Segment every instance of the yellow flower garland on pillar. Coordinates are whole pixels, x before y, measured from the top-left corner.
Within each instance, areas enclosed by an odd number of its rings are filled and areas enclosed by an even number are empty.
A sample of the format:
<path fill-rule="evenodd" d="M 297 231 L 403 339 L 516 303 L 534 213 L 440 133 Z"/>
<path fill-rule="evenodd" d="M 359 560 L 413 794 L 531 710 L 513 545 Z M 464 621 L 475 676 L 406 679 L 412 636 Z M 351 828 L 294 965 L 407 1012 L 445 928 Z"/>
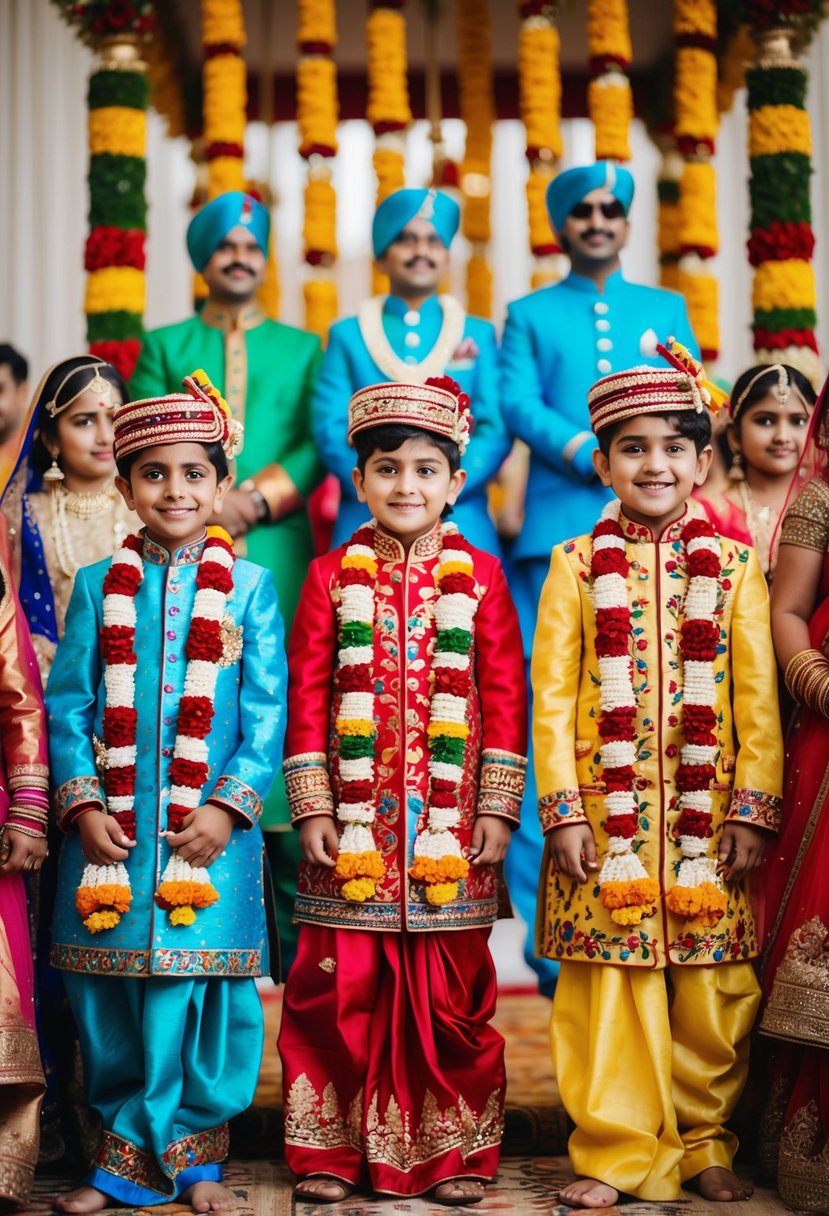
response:
<path fill-rule="evenodd" d="M 401 9 L 406 0 L 370 0 L 371 8 L 366 24 L 367 70 L 367 119 L 375 132 L 376 142 L 373 163 L 378 183 L 376 199 L 377 205 L 396 190 L 404 187 L 405 133 L 412 120 L 409 98 L 407 71 L 406 25 Z M 388 290 L 387 277 L 373 269 L 372 290 L 375 295 Z"/>
<path fill-rule="evenodd" d="M 563 149 L 560 129 L 561 83 L 559 66 L 560 40 L 551 6 L 536 0 L 518 0 L 521 23 L 519 37 L 519 100 L 521 117 L 526 129 L 526 154 L 530 167 L 526 188 L 528 208 L 530 246 L 536 260 L 530 283 L 533 290 L 560 278 L 555 255 L 562 253 L 550 226 L 546 206 L 546 191 Z"/>
<path fill-rule="evenodd" d="M 597 160 L 629 161 L 631 157 L 629 134 L 633 113 L 632 90 L 626 73 L 632 58 L 627 0 L 588 0 L 587 24 L 590 83 L 588 87 L 588 111 L 595 128 L 595 155 Z"/>
<path fill-rule="evenodd" d="M 680 215 L 680 185 L 684 164 L 672 137 L 666 137 L 660 142 L 662 157 L 657 183 L 658 201 L 658 243 L 661 286 L 676 291 L 680 291 L 679 272 L 681 220 Z"/>
<path fill-rule="evenodd" d="M 337 258 L 336 227 L 336 195 L 332 181 L 331 162 L 337 151 L 336 129 L 339 116 L 336 69 L 332 56 L 337 39 L 335 5 L 333 0 L 299 0 L 298 48 L 300 53 L 297 69 L 297 120 L 300 136 L 300 154 L 308 162 L 303 233 L 306 265 L 310 268 L 303 286 L 307 329 L 325 339 L 338 311 L 337 291 L 332 269 Z"/>
<path fill-rule="evenodd" d="M 491 238 L 490 208 L 492 127 L 495 117 L 491 48 L 491 23 L 489 5 L 478 0 L 457 0 L 456 29 L 460 107 L 460 115 L 466 126 L 466 145 L 460 176 L 463 204 L 462 232 L 471 243 L 471 253 L 466 270 L 467 308 L 472 315 L 488 318 L 492 316 L 493 277 L 488 257 L 488 245 Z"/>
<path fill-rule="evenodd" d="M 717 36 L 717 14 L 715 0 L 674 0 L 674 32 L 677 48 L 676 53 L 674 91 L 677 145 L 685 160 L 680 186 L 679 214 L 680 234 L 679 286 L 686 299 L 691 323 L 705 361 L 715 361 L 719 352 L 718 285 L 716 278 L 707 271 L 706 264 L 717 252 L 719 243 L 716 210 L 716 177 L 712 159 L 718 127 L 716 40 Z"/>

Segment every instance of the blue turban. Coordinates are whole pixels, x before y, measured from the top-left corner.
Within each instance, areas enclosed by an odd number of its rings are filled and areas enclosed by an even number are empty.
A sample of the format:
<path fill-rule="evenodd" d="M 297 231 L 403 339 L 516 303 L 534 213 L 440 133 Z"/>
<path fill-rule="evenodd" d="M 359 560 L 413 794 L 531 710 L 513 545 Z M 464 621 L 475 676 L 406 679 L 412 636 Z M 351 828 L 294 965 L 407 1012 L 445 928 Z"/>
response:
<path fill-rule="evenodd" d="M 630 172 L 611 161 L 604 160 L 590 165 L 572 168 L 561 173 L 550 182 L 546 194 L 547 207 L 553 230 L 560 232 L 573 207 L 594 190 L 603 188 L 610 192 L 622 204 L 627 214 L 634 194 L 634 180 Z"/>
<path fill-rule="evenodd" d="M 195 269 L 200 272 L 227 235 L 238 224 L 249 229 L 263 253 L 267 253 L 270 228 L 270 218 L 267 208 L 251 196 L 242 192 L 235 191 L 222 194 L 205 205 L 191 220 L 187 233 L 187 248 Z"/>
<path fill-rule="evenodd" d="M 372 237 L 374 256 L 378 259 L 413 218 L 421 218 L 430 221 L 443 244 L 448 248 L 458 229 L 460 218 L 460 210 L 458 204 L 446 194 L 434 189 L 400 189 L 383 200 L 375 212 L 372 227 Z"/>

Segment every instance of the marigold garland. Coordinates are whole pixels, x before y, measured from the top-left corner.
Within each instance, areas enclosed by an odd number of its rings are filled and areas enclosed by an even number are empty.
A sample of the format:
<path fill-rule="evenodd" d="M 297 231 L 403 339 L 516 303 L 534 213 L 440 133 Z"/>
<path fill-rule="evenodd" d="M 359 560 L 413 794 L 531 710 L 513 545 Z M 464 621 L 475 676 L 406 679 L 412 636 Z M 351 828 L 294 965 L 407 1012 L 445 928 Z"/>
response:
<path fill-rule="evenodd" d="M 660 144 L 662 156 L 657 184 L 658 202 L 658 228 L 657 237 L 660 267 L 660 282 L 663 287 L 679 292 L 680 231 L 680 185 L 684 164 L 672 137 L 663 136 Z"/>
<path fill-rule="evenodd" d="M 615 923 L 631 926 L 654 914 L 659 895 L 659 882 L 647 873 L 635 844 L 641 826 L 636 790 L 636 728 L 638 709 L 630 652 L 633 620 L 627 582 L 630 569 L 624 533 L 619 522 L 619 501 L 608 503 L 593 531 L 591 572 L 596 619 L 595 649 L 599 668 L 600 689 L 599 748 L 605 790 L 607 853 L 599 875 L 600 899 Z M 725 898 L 716 869 L 716 858 L 709 855 L 712 836 L 710 783 L 713 779 L 716 748 L 715 680 L 713 666 L 721 631 L 714 618 L 718 605 L 720 569 L 719 543 L 709 521 L 691 520 L 683 529 L 681 539 L 686 556 L 688 583 L 679 646 L 684 679 L 682 729 L 684 738 L 676 778 L 680 811 L 675 830 L 682 855 L 674 887 L 666 896 L 667 907 L 677 915 L 713 925 L 725 911 Z"/>
<path fill-rule="evenodd" d="M 337 256 L 336 229 L 336 195 L 332 182 L 331 162 L 337 151 L 336 129 L 338 120 L 337 75 L 332 56 L 337 37 L 334 0 L 299 0 L 299 23 L 298 46 L 300 56 L 297 67 L 297 119 L 300 135 L 300 155 L 308 162 L 303 233 L 306 265 L 315 268 L 303 284 L 306 328 L 325 340 L 338 311 L 337 292 L 332 270 Z"/>
<path fill-rule="evenodd" d="M 402 0 L 370 0 L 370 11 L 366 22 L 365 33 L 367 56 L 367 105 L 366 116 L 374 131 L 376 143 L 372 160 L 377 180 L 376 204 L 382 202 L 388 195 L 405 186 L 404 160 L 405 148 L 405 132 L 412 122 L 407 75 L 406 22 L 402 11 Z M 375 295 L 388 291 L 388 278 L 372 267 L 372 290 Z"/>
<path fill-rule="evenodd" d="M 674 0 L 674 32 L 676 43 L 674 93 L 676 144 L 686 161 L 679 189 L 680 245 L 679 286 L 685 295 L 692 327 L 701 347 L 703 360 L 715 361 L 719 352 L 718 285 L 715 278 L 705 268 L 705 262 L 716 254 L 718 247 L 716 208 L 716 175 L 711 163 L 719 124 L 716 47 L 717 15 L 715 0 Z"/>
<path fill-rule="evenodd" d="M 232 587 L 233 553 L 231 537 L 222 529 L 210 527 L 196 576 L 196 592 L 185 650 L 187 664 L 170 771 L 171 792 L 167 813 L 167 829 L 178 832 L 187 816 L 201 804 L 201 791 L 209 776 L 206 739 L 214 716 L 215 687 L 223 646 L 220 626 Z M 137 717 L 135 705 L 135 675 L 136 595 L 143 579 L 143 537 L 131 534 L 114 556 L 103 583 L 103 623 L 99 632 L 106 698 L 103 719 L 103 741 L 106 759 L 103 779 L 108 811 L 131 841 L 136 839 L 135 801 Z M 76 896 L 76 907 L 90 933 L 113 928 L 132 903 L 129 874 L 122 862 L 115 865 L 86 865 Z M 172 925 L 193 924 L 196 909 L 211 906 L 219 897 L 205 868 L 191 866 L 173 852 L 162 876 L 155 898 L 158 905 L 169 912 Z"/>
<path fill-rule="evenodd" d="M 814 329 L 816 325 L 816 289 L 811 259 L 814 246 L 809 192 L 812 146 L 810 122 L 806 106 L 807 76 L 792 46 L 793 37 L 806 41 L 819 6 L 806 0 L 784 0 L 775 6 L 776 20 L 770 23 L 768 6 L 760 0 L 745 0 L 745 13 L 753 29 L 760 31 L 755 62 L 746 75 L 748 90 L 751 218 L 750 222 L 749 257 L 755 270 L 752 294 L 754 346 L 758 363 L 783 360 L 798 368 L 818 387 L 820 372 Z"/>
<path fill-rule="evenodd" d="M 491 20 L 489 6 L 480 4 L 480 0 L 458 0 L 456 11 L 456 31 L 460 116 L 466 125 L 466 145 L 460 172 L 460 185 L 463 197 L 462 233 L 471 243 L 472 251 L 466 267 L 467 310 L 474 315 L 487 318 L 492 316 L 492 273 L 488 259 L 488 245 L 491 235 L 490 209 L 492 128 L 495 118 L 494 92 L 492 71 Z"/>
<path fill-rule="evenodd" d="M 627 161 L 631 156 L 629 134 L 633 113 L 632 91 L 626 73 L 632 58 L 627 0 L 588 0 L 587 25 L 589 68 L 591 79 L 588 89 L 588 112 L 595 129 L 595 155 L 597 160 L 604 159 Z"/>
<path fill-rule="evenodd" d="M 530 165 L 526 188 L 529 228 L 529 243 L 536 263 L 530 281 L 534 289 L 559 278 L 554 258 L 561 251 L 552 230 L 546 208 L 546 190 L 563 150 L 560 126 L 561 101 L 560 40 L 552 7 L 540 5 L 533 0 L 518 0 L 521 19 L 518 64 L 520 114 L 526 130 L 526 155 Z"/>

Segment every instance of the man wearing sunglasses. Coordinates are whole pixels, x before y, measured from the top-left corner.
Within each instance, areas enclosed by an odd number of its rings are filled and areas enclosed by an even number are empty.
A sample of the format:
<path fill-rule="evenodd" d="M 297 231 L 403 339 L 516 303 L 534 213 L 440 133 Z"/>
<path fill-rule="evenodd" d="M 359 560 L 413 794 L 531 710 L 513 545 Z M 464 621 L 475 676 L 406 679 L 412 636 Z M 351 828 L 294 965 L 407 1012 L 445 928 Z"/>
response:
<path fill-rule="evenodd" d="M 660 364 L 655 344 L 671 335 L 699 355 L 682 296 L 675 293 L 630 282 L 621 273 L 620 253 L 627 241 L 634 182 L 631 174 L 611 161 L 566 170 L 551 181 L 546 205 L 559 243 L 572 262 L 569 276 L 510 304 L 501 349 L 501 407 L 508 430 L 527 444 L 531 453 L 522 530 L 511 553 L 510 586 L 519 615 L 527 660 L 531 653 L 539 595 L 548 570 L 551 546 L 591 529 L 608 495 L 593 471 L 592 452 L 597 445 L 588 422 L 587 393 L 595 381 L 609 373 L 642 364 Z M 542 839 L 534 805 L 535 791 L 530 764 L 521 827 L 513 839 L 507 864 L 510 892 L 519 912 L 531 928 L 535 921 L 536 882 L 541 863 Z M 554 981 L 553 963 L 533 958 L 530 947 L 525 956 L 540 976 L 541 989 L 551 994 Z"/>

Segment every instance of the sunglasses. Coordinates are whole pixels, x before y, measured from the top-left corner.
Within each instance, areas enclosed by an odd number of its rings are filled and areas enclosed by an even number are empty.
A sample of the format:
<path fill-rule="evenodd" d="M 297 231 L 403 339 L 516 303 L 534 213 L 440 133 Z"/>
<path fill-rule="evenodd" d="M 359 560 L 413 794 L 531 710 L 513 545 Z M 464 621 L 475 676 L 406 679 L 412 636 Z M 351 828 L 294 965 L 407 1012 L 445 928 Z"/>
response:
<path fill-rule="evenodd" d="M 586 220 L 591 218 L 595 210 L 600 210 L 603 217 L 608 220 L 617 220 L 626 217 L 625 208 L 619 200 L 614 199 L 594 204 L 584 201 L 577 203 L 570 211 L 570 217 L 579 220 Z"/>

